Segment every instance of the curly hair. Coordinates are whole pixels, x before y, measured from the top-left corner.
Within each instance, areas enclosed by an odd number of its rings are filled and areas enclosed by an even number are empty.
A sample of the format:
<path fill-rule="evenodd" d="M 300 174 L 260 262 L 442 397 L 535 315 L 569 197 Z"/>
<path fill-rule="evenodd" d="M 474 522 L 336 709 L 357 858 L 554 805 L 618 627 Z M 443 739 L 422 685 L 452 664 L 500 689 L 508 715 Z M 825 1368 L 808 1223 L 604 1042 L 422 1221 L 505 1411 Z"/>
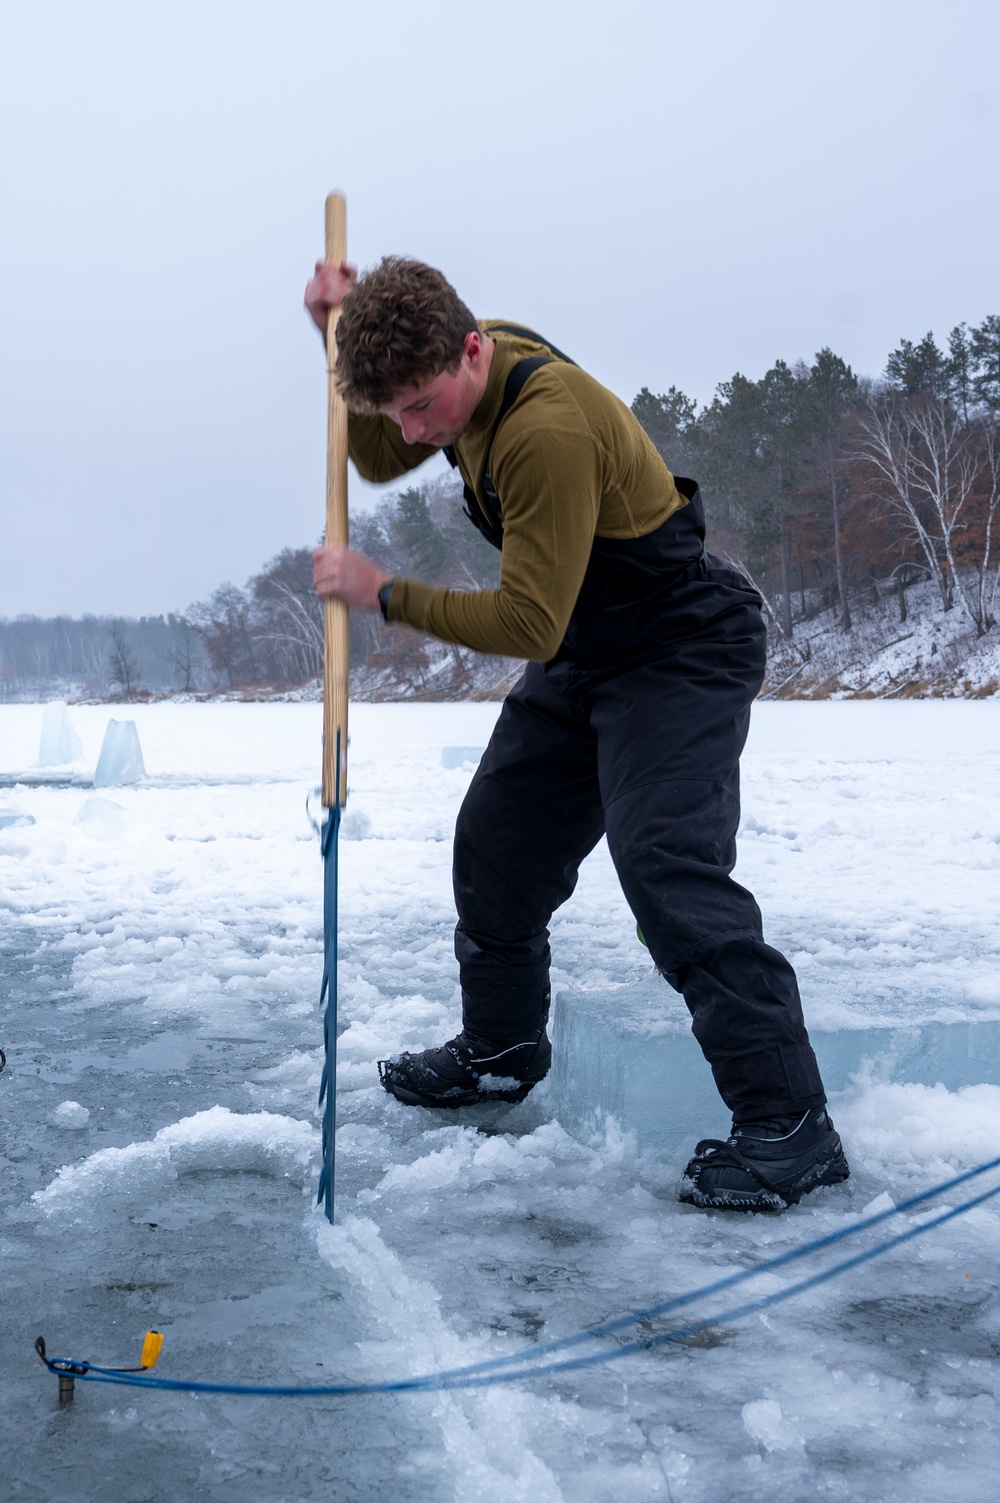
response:
<path fill-rule="evenodd" d="M 478 328 L 478 322 L 440 271 L 418 261 L 391 255 L 363 274 L 344 297 L 337 326 L 336 386 L 351 410 L 373 413 L 402 389 L 429 381 L 444 371 L 456 369 L 463 355 L 465 335 Z"/>

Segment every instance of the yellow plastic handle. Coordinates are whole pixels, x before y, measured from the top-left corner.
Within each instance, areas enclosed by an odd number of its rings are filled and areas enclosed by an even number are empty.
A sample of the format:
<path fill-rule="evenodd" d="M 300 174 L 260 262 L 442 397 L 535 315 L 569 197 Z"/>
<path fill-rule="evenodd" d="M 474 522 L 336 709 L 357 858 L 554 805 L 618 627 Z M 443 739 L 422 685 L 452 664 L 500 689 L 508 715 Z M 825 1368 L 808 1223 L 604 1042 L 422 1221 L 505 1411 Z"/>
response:
<path fill-rule="evenodd" d="M 143 1369 L 152 1369 L 156 1363 L 163 1345 L 163 1337 L 161 1333 L 151 1330 L 146 1332 L 144 1340 L 140 1362 Z"/>

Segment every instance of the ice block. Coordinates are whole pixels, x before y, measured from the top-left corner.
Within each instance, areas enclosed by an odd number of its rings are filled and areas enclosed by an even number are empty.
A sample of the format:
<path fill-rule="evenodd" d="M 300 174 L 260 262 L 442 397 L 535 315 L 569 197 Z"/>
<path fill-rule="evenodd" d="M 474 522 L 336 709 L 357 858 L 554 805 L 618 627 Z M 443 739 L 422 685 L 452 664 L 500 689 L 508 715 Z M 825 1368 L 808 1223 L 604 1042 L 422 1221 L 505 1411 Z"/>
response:
<path fill-rule="evenodd" d="M 730 1124 L 729 1114 L 716 1091 L 709 1067 L 693 1037 L 683 1000 L 659 977 L 624 987 L 566 991 L 556 994 L 552 1027 L 554 1053 L 551 1086 L 557 1117 L 574 1136 L 589 1139 L 609 1115 L 634 1136 L 639 1147 L 671 1158 L 690 1149 L 699 1137 L 726 1137 Z M 827 1029 L 813 1027 L 809 1032 L 829 1094 L 843 1089 L 868 1060 L 877 1078 L 893 1082 L 942 1083 L 950 1089 L 978 1083 L 1000 1084 L 1000 1020 L 918 1021 L 909 1017 L 899 1025 L 859 1026 Z"/>
<path fill-rule="evenodd" d="M 468 763 L 474 766 L 478 764 L 483 754 L 484 747 L 462 746 L 444 746 L 441 750 L 441 766 L 446 769 L 455 769 Z"/>
<path fill-rule="evenodd" d="M 120 786 L 137 782 L 145 776 L 145 768 L 135 721 L 117 721 L 113 719 L 108 724 L 94 777 L 94 788 Z"/>
<path fill-rule="evenodd" d="M 79 760 L 83 754 L 82 745 L 71 723 L 66 702 L 56 701 L 44 706 L 38 763 L 39 767 L 62 766 Z"/>

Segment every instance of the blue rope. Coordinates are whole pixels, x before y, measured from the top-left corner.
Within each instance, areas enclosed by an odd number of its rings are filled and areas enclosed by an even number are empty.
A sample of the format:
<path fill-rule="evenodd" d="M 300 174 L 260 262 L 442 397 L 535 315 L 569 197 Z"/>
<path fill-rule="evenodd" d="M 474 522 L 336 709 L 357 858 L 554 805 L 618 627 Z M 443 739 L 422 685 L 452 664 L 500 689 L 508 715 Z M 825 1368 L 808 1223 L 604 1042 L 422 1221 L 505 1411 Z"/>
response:
<path fill-rule="evenodd" d="M 919 1206 L 1000 1166 L 1000 1156 L 869 1217 L 768 1259 L 763 1262 L 652 1306 L 625 1314 L 579 1332 L 508 1355 L 463 1368 L 461 1372 L 472 1373 L 535 1360 L 553 1354 L 693 1304 L 842 1242 Z M 868 1256 L 872 1257 L 894 1244 L 884 1243 Z M 987 1193 L 987 1199 L 1000 1191 L 1000 1186 Z"/>
<path fill-rule="evenodd" d="M 277 1397 L 316 1397 L 440 1391 L 493 1386 L 607 1363 L 661 1345 L 683 1341 L 712 1328 L 763 1311 L 834 1279 L 964 1214 L 1000 1194 L 1000 1184 L 936 1216 L 779 1291 L 669 1331 L 643 1337 L 607 1351 L 543 1362 L 539 1359 L 706 1298 L 861 1233 L 1000 1166 L 998 1157 L 882 1212 L 683 1295 L 546 1344 L 480 1363 L 411 1378 L 378 1382 L 296 1386 L 228 1384 L 158 1378 L 152 1375 L 126 1375 L 114 1370 L 63 1359 L 48 1359 L 52 1371 L 64 1366 L 82 1380 L 172 1391 Z"/>

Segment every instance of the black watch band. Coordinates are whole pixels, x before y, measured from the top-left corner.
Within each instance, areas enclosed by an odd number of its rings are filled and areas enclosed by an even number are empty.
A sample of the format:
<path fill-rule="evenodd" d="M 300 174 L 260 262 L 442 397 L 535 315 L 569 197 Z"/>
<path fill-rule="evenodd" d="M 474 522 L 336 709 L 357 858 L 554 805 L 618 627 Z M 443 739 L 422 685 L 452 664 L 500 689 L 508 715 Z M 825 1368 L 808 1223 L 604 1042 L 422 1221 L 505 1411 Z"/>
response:
<path fill-rule="evenodd" d="M 390 597 L 394 582 L 393 580 L 388 580 L 380 589 L 378 593 L 378 601 L 382 616 L 385 621 L 388 621 L 388 614 Z"/>

